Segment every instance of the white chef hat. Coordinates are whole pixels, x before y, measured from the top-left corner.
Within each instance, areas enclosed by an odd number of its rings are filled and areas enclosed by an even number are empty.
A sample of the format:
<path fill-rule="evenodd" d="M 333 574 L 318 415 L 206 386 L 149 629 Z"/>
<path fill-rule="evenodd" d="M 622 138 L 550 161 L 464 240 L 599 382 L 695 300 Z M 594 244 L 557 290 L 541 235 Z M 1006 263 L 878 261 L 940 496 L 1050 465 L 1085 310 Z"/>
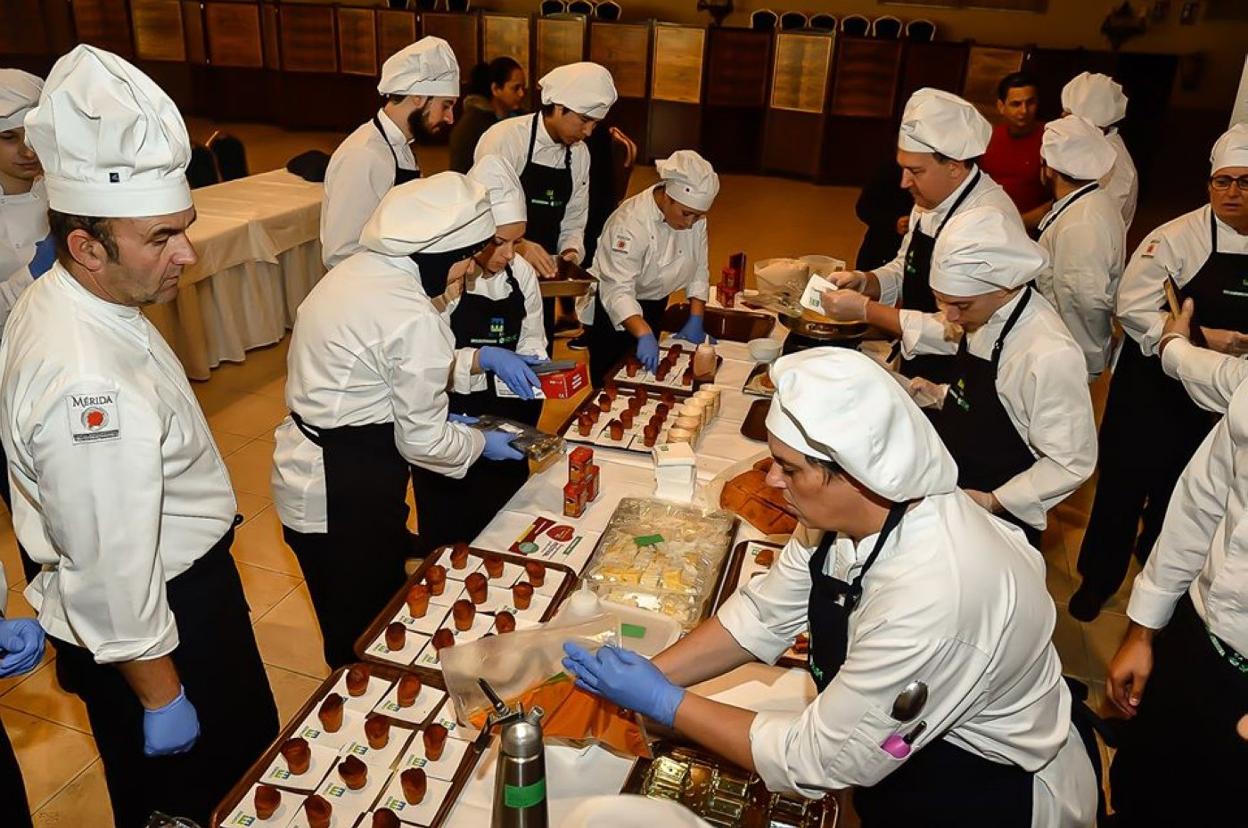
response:
<path fill-rule="evenodd" d="M 458 97 L 460 93 L 459 64 L 450 45 L 443 39 L 432 36 L 426 36 L 395 53 L 384 62 L 378 88 L 380 94 L 452 97 Z"/>
<path fill-rule="evenodd" d="M 1098 180 L 1111 170 L 1116 160 L 1116 153 L 1101 129 L 1084 118 L 1074 114 L 1046 123 L 1042 137 L 1041 156 L 1049 167 L 1073 179 L 1088 181 Z"/>
<path fill-rule="evenodd" d="M 577 62 L 556 67 L 540 79 L 542 105 L 559 104 L 572 111 L 593 119 L 602 119 L 607 115 L 618 96 L 611 74 L 604 66 L 590 62 Z"/>
<path fill-rule="evenodd" d="M 976 296 L 1000 289 L 1012 289 L 1026 284 L 1046 266 L 1048 258 L 1044 249 L 1029 238 L 1021 222 L 1008 216 L 997 207 L 984 206 L 955 213 L 940 233 L 933 250 L 929 282 L 933 290 L 950 296 L 965 297 Z"/>
<path fill-rule="evenodd" d="M 0 131 L 5 131 L 22 128 L 25 115 L 37 104 L 44 83 L 42 79 L 34 75 L 18 69 L 0 69 Z"/>
<path fill-rule="evenodd" d="M 1061 94 L 1061 102 L 1064 110 L 1084 118 L 1101 128 L 1109 127 L 1125 117 L 1128 100 L 1122 90 L 1122 86 L 1110 77 L 1100 73 L 1090 73 L 1085 71 L 1076 76 L 1063 87 Z"/>
<path fill-rule="evenodd" d="M 710 209 L 719 190 L 719 179 L 710 163 L 693 150 L 678 150 L 667 158 L 656 162 L 656 169 L 665 185 L 666 193 L 681 204 L 693 210 L 706 211 Z"/>
<path fill-rule="evenodd" d="M 1234 167 L 1248 167 L 1248 123 L 1240 123 L 1235 125 L 1221 136 L 1214 145 L 1211 155 L 1211 163 L 1212 171 L 1215 175 L 1219 170 Z"/>
<path fill-rule="evenodd" d="M 191 154 L 191 144 L 182 118 L 174 102 L 145 74 L 117 55 L 88 45 L 79 45 L 55 63 L 46 82 L 38 105 L 25 116 L 26 142 L 35 150 L 43 166 L 50 208 L 64 213 L 97 217 L 135 217 L 165 215 L 191 208 L 192 200 L 185 173 Z"/>
<path fill-rule="evenodd" d="M 710 828 L 709 824 L 686 807 L 672 800 L 652 799 L 644 796 L 628 794 L 594 796 L 584 799 L 561 823 L 567 828 L 653 828 L 657 826 L 668 826 L 672 828 Z"/>
<path fill-rule="evenodd" d="M 966 160 L 976 158 L 984 154 L 990 140 L 992 127 L 972 104 L 954 94 L 931 88 L 922 88 L 912 94 L 905 107 L 899 133 L 898 144 L 901 149 L 910 152 L 937 153 L 956 160 Z"/>
<path fill-rule="evenodd" d="M 521 183 L 512 166 L 497 154 L 488 154 L 479 159 L 468 172 L 468 177 L 479 183 L 487 189 L 494 223 L 500 225 L 527 221 L 527 206 Z"/>
<path fill-rule="evenodd" d="M 392 187 L 386 194 L 364 227 L 360 239 L 361 244 L 371 250 L 391 256 L 405 256 L 415 253 L 441 253 L 463 249 L 491 238 L 495 230 L 488 192 L 483 185 L 459 173 L 447 171 Z"/>
<path fill-rule="evenodd" d="M 801 453 L 835 462 L 871 491 L 895 503 L 955 490 L 957 483 L 957 466 L 930 422 L 905 392 L 874 360 L 856 351 L 842 348 L 822 348 L 803 351 L 778 359 L 771 368 L 771 377 L 776 389 L 765 421 L 768 431 L 780 441 Z"/>

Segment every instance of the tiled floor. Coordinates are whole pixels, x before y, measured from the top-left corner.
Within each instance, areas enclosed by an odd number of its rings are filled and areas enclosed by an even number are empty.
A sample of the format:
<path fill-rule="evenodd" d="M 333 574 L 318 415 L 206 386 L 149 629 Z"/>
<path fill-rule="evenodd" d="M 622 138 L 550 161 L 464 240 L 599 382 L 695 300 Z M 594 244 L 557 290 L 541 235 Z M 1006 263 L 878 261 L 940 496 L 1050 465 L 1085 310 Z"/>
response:
<path fill-rule="evenodd" d="M 281 539 L 280 526 L 268 492 L 273 428 L 284 415 L 285 342 L 250 353 L 243 364 L 223 366 L 195 389 L 232 475 L 244 524 L 239 528 L 233 550 L 250 604 L 256 636 L 284 722 L 288 720 L 329 671 L 321 658 L 320 640 L 308 594 L 295 559 Z M 28 676 L 0 681 L 0 715 L 16 747 L 36 825 L 87 828 L 112 825 L 101 768 L 82 704 L 58 687 L 49 655 L 42 666 Z M 852 212 L 855 191 L 843 188 L 822 188 L 799 182 L 727 175 L 711 221 L 711 263 L 725 262 L 730 251 L 744 247 L 752 258 L 819 252 L 851 259 L 862 231 Z M 1065 603 L 1075 584 L 1074 566 L 1091 499 L 1091 487 L 1086 487 L 1059 508 L 1043 541 L 1049 586 L 1059 608 L 1055 640 L 1067 672 L 1090 681 L 1098 698 L 1102 697 L 1105 669 L 1125 626 L 1123 595 L 1091 626 L 1073 621 L 1065 611 Z M 288 135 L 268 127 L 234 126 L 249 146 L 253 172 L 272 168 L 312 145 L 332 150 L 336 135 Z M 32 614 L 22 595 L 21 569 L 8 516 L 0 517 L 0 555 L 10 579 L 9 614 Z M 445 165 L 445 153 L 426 149 L 420 156 L 426 170 Z M 633 176 L 634 191 L 654 180 L 654 170 L 644 167 Z M 547 422 L 556 423 L 567 411 L 566 403 L 558 410 L 548 405 Z M 191 123 L 192 133 L 202 138 L 210 132 L 210 124 Z"/>

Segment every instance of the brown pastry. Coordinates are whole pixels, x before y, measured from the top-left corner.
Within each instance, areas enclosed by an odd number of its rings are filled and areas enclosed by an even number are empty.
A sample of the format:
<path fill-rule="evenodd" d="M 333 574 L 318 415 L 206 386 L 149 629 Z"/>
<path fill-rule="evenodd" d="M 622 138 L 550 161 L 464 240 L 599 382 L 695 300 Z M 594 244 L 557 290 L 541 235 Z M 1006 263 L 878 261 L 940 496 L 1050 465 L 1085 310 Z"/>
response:
<path fill-rule="evenodd" d="M 430 599 L 430 588 L 424 584 L 417 583 L 409 589 L 406 597 L 406 601 L 410 615 L 414 618 L 423 618 L 428 610 Z"/>
<path fill-rule="evenodd" d="M 472 602 L 479 605 L 486 601 L 488 594 L 488 580 L 486 576 L 478 572 L 474 572 L 465 579 L 465 587 Z"/>
<path fill-rule="evenodd" d="M 667 352 L 673 357 L 679 357 L 683 350 L 683 345 L 677 342 L 672 344 Z"/>
<path fill-rule="evenodd" d="M 612 382 L 607 382 L 604 387 L 603 392 L 609 400 L 614 401 L 618 395 L 618 387 Z"/>
<path fill-rule="evenodd" d="M 674 406 L 676 399 L 674 392 L 670 391 L 663 391 L 660 398 L 662 403 L 670 407 Z"/>
<path fill-rule="evenodd" d="M 469 547 L 467 543 L 462 542 L 458 542 L 453 545 L 450 557 L 451 567 L 456 570 L 461 570 L 466 568 L 469 555 Z"/>
<path fill-rule="evenodd" d="M 541 587 L 544 583 L 546 572 L 546 566 L 542 563 L 538 561 L 527 561 L 524 567 L 528 581 L 536 587 Z"/>
<path fill-rule="evenodd" d="M 394 652 L 402 650 L 406 644 L 407 634 L 406 626 L 399 622 L 391 622 L 385 629 L 385 643 L 388 650 Z"/>
<path fill-rule="evenodd" d="M 585 411 L 593 424 L 597 423 L 601 416 L 602 412 L 597 406 L 593 406 Z"/>
<path fill-rule="evenodd" d="M 401 828 L 401 824 L 399 819 L 393 811 L 387 808 L 381 808 L 373 812 L 371 824 L 372 828 Z"/>
<path fill-rule="evenodd" d="M 446 628 L 440 628 L 433 636 L 431 642 L 436 652 L 456 644 L 453 632 Z"/>
<path fill-rule="evenodd" d="M 367 776 L 368 770 L 367 765 L 354 755 L 349 755 L 338 764 L 338 772 L 344 783 L 351 790 L 361 790 L 367 783 Z"/>
<path fill-rule="evenodd" d="M 635 412 L 630 408 L 620 413 L 619 420 L 622 425 L 625 429 L 631 429 L 633 426 Z"/>
<path fill-rule="evenodd" d="M 765 373 L 759 377 L 759 385 L 766 390 L 775 391 L 775 386 L 769 374 Z"/>
<path fill-rule="evenodd" d="M 634 399 L 638 401 L 641 406 L 647 403 L 649 399 L 647 388 L 642 387 L 637 389 L 634 395 Z"/>
<path fill-rule="evenodd" d="M 612 400 L 603 392 L 598 399 L 598 408 L 603 412 L 609 412 L 612 406 Z"/>
<path fill-rule="evenodd" d="M 689 387 L 693 385 L 694 375 L 691 367 L 684 371 L 681 377 L 681 382 L 682 386 Z"/>
<path fill-rule="evenodd" d="M 665 381 L 667 376 L 670 371 L 670 366 L 665 362 L 660 362 L 657 367 L 655 373 L 656 380 Z"/>
<path fill-rule="evenodd" d="M 533 584 L 522 581 L 517 583 L 512 587 L 513 599 L 513 603 L 518 610 L 523 610 L 529 608 L 534 591 Z"/>
<path fill-rule="evenodd" d="M 403 708 L 411 707 L 415 702 L 421 691 L 422 687 L 422 682 L 420 678 L 414 675 L 405 674 L 399 680 L 396 692 L 396 699 L 399 706 Z"/>
<path fill-rule="evenodd" d="M 797 521 L 790 512 L 779 490 L 767 485 L 765 472 L 755 469 L 751 469 L 732 479 L 725 485 L 720 497 L 720 506 L 739 515 L 756 528 L 767 534 L 790 534 L 796 529 Z"/>
<path fill-rule="evenodd" d="M 286 740 L 282 745 L 280 751 L 287 765 L 288 771 L 293 775 L 297 776 L 307 772 L 310 766 L 311 752 L 308 742 L 304 738 L 297 737 Z"/>
<path fill-rule="evenodd" d="M 330 828 L 332 816 L 332 804 L 319 795 L 314 794 L 307 799 L 303 805 L 309 828 Z"/>
<path fill-rule="evenodd" d="M 452 613 L 456 630 L 461 631 L 468 631 L 472 626 L 476 611 L 475 605 L 470 601 L 463 599 L 459 599 L 454 604 L 452 608 Z"/>
<path fill-rule="evenodd" d="M 775 557 L 775 549 L 768 548 L 759 551 L 755 556 L 754 561 L 757 565 L 765 567 L 772 567 Z"/>
<path fill-rule="evenodd" d="M 615 419 L 609 422 L 609 428 L 610 438 L 616 441 L 620 441 L 623 439 L 625 427 L 619 419 Z"/>
<path fill-rule="evenodd" d="M 344 700 L 342 696 L 336 693 L 331 693 L 324 699 L 317 713 L 323 729 L 331 733 L 336 732 L 342 727 L 344 708 Z"/>
<path fill-rule="evenodd" d="M 656 431 L 661 429 L 666 419 L 665 414 L 660 412 L 653 415 L 649 420 L 648 425 L 656 429 Z"/>
<path fill-rule="evenodd" d="M 641 366 L 640 361 L 634 356 L 629 356 L 625 363 L 625 372 L 628 377 L 635 377 Z"/>
<path fill-rule="evenodd" d="M 636 396 L 634 396 L 629 398 L 628 405 L 628 411 L 634 415 L 638 414 L 644 404 L 642 400 Z"/>
<path fill-rule="evenodd" d="M 577 426 L 578 434 L 581 436 L 590 436 L 594 424 L 592 419 L 587 415 L 578 416 Z"/>
<path fill-rule="evenodd" d="M 349 668 L 346 675 L 346 685 L 348 693 L 351 697 L 359 697 L 364 695 L 368 690 L 370 674 L 370 669 L 367 665 L 357 664 Z"/>
<path fill-rule="evenodd" d="M 650 448 L 654 447 L 657 441 L 659 431 L 657 427 L 653 425 L 647 425 L 643 431 L 643 442 L 645 447 Z"/>
<path fill-rule="evenodd" d="M 501 577 L 504 571 L 504 561 L 500 556 L 493 554 L 487 554 L 484 559 L 484 564 L 488 578 L 496 578 Z"/>
<path fill-rule="evenodd" d="M 426 796 L 428 785 L 426 771 L 422 768 L 408 768 L 399 775 L 404 798 L 408 803 L 413 805 L 420 804 Z"/>
<path fill-rule="evenodd" d="M 423 733 L 423 741 L 426 758 L 430 761 L 438 761 L 443 754 L 448 733 L 446 727 L 440 724 L 435 723 L 430 725 Z"/>
<path fill-rule="evenodd" d="M 514 615 L 507 611 L 499 611 L 495 617 L 495 629 L 499 634 L 503 634 L 513 632 L 516 626 L 516 621 Z"/>
<path fill-rule="evenodd" d="M 793 649 L 795 653 L 801 655 L 808 654 L 810 645 L 809 634 L 805 632 L 798 634 L 794 642 Z"/>
<path fill-rule="evenodd" d="M 445 567 L 435 564 L 428 567 L 426 571 L 425 578 L 426 583 L 429 587 L 431 595 L 436 596 L 442 595 L 444 591 L 447 573 Z"/>
<path fill-rule="evenodd" d="M 281 803 L 281 792 L 276 788 L 266 784 L 259 784 L 256 789 L 254 797 L 254 807 L 257 818 L 261 820 L 268 820 L 276 811 Z"/>
<path fill-rule="evenodd" d="M 388 744 L 391 724 L 387 716 L 377 715 L 366 719 L 364 728 L 366 737 L 370 747 L 375 750 L 380 750 Z"/>

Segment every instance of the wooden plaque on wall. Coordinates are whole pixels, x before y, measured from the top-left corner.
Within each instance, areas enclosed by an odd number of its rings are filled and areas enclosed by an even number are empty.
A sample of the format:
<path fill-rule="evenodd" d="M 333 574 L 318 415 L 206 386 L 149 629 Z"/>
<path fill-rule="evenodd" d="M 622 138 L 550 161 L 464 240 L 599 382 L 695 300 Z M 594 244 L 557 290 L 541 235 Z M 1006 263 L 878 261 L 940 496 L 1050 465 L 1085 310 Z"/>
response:
<path fill-rule="evenodd" d="M 206 40 L 202 4 L 197 0 L 181 0 L 182 15 L 187 61 L 193 64 L 203 64 L 207 62 Z"/>
<path fill-rule="evenodd" d="M 500 57 L 510 57 L 516 60 L 524 70 L 527 76 L 531 70 L 530 59 L 530 19 L 526 16 L 517 16 L 493 14 L 483 14 L 481 18 L 482 24 L 482 61 L 488 62 Z"/>
<path fill-rule="evenodd" d="M 770 70 L 772 33 L 742 29 L 716 27 L 709 30 L 707 86 L 706 96 L 708 105 L 764 107 L 767 101 L 767 86 Z"/>
<path fill-rule="evenodd" d="M 131 15 L 136 57 L 144 60 L 181 62 L 187 60 L 186 43 L 183 33 L 182 9 L 180 0 L 131 0 Z"/>
<path fill-rule="evenodd" d="M 371 9 L 353 8 L 337 8 L 337 19 L 338 43 L 340 69 L 343 73 L 370 76 L 378 75 L 377 46 L 374 13 Z"/>
<path fill-rule="evenodd" d="M 72 0 L 71 6 L 73 13 L 75 28 L 80 41 L 114 52 L 126 58 L 133 57 L 127 10 L 125 0 Z"/>
<path fill-rule="evenodd" d="M 4 14 L 4 25 L 0 26 L 0 53 L 11 54 L 43 54 L 49 52 L 49 47 L 40 0 L 11 0 L 3 4 Z"/>
<path fill-rule="evenodd" d="M 1021 70 L 1025 52 L 1018 49 L 972 46 L 968 55 L 965 84 L 961 96 L 973 104 L 991 120 L 997 119 L 996 104 L 997 99 L 996 92 L 1000 80 L 1006 75 Z"/>
<path fill-rule="evenodd" d="M 651 80 L 651 97 L 655 100 L 697 104 L 701 102 L 703 70 L 706 36 L 706 28 L 669 24 L 656 24 L 654 31 L 654 47 L 652 55 Z"/>
<path fill-rule="evenodd" d="M 209 58 L 214 65 L 250 68 L 260 68 L 264 65 L 261 38 L 259 10 L 255 5 L 217 2 L 205 4 L 205 27 Z"/>
<path fill-rule="evenodd" d="M 283 70 L 297 72 L 310 72 L 333 73 L 338 70 L 335 39 L 334 9 L 329 7 L 301 6 L 292 4 L 280 6 L 280 39 Z"/>
<path fill-rule="evenodd" d="M 834 37 L 822 34 L 805 34 L 782 32 L 776 36 L 771 102 L 772 109 L 822 114 L 827 93 L 828 78 L 832 62 Z"/>
<path fill-rule="evenodd" d="M 446 40 L 454 52 L 460 67 L 461 86 L 469 81 L 473 69 L 479 60 L 479 45 L 477 15 L 450 13 L 424 13 L 420 18 L 423 36 L 433 35 Z"/>
<path fill-rule="evenodd" d="M 279 32 L 280 28 L 279 15 L 279 7 L 273 4 L 265 3 L 262 7 L 261 27 L 264 61 L 264 67 L 276 70 L 281 68 L 281 56 L 279 42 Z"/>
<path fill-rule="evenodd" d="M 590 27 L 590 37 L 589 60 L 606 67 L 611 73 L 620 98 L 644 98 L 646 94 L 646 77 L 649 60 L 649 28 L 648 24 L 593 22 Z"/>
<path fill-rule="evenodd" d="M 538 18 L 537 23 L 537 33 L 536 44 L 537 58 L 534 77 L 531 83 L 535 88 L 538 80 L 551 70 L 560 66 L 584 60 L 585 48 L 586 21 L 584 17 L 577 16 L 564 18 Z"/>
<path fill-rule="evenodd" d="M 890 118 L 893 114 L 902 47 L 901 41 L 851 38 L 844 38 L 839 45 L 830 113 L 837 116 Z"/>
<path fill-rule="evenodd" d="M 381 10 L 377 12 L 378 24 L 378 46 L 379 58 L 382 63 L 391 56 L 416 40 L 417 28 L 417 19 L 415 13 L 401 10 Z"/>

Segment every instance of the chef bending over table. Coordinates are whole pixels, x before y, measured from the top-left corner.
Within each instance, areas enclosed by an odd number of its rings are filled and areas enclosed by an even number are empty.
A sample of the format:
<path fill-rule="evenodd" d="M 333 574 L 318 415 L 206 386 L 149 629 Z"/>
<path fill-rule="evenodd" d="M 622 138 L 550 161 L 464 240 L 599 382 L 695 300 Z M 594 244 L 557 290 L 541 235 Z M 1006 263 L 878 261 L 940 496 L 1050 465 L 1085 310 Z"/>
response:
<path fill-rule="evenodd" d="M 584 688 L 645 715 L 761 776 L 769 789 L 814 797 L 853 785 L 861 825 L 1084 826 L 1094 823 L 1097 794 L 1092 766 L 1069 717 L 1072 703 L 1051 638 L 1056 612 L 1045 585 L 1043 560 L 1020 533 L 985 512 L 957 487 L 957 467 L 931 424 L 896 382 L 868 357 L 847 349 L 817 349 L 781 358 L 771 370 L 776 389 L 766 421 L 774 463 L 768 475 L 802 525 L 769 572 L 736 592 L 715 615 L 651 662 L 628 651 L 606 646 L 593 655 L 569 643 L 564 663 Z M 772 663 L 809 627 L 809 668 L 819 693 L 801 713 L 752 711 L 716 702 L 684 689 L 754 660 Z M 916 713 L 913 702 L 917 681 L 926 685 L 926 702 Z M 895 707 L 912 707 L 913 716 L 894 719 Z"/>

